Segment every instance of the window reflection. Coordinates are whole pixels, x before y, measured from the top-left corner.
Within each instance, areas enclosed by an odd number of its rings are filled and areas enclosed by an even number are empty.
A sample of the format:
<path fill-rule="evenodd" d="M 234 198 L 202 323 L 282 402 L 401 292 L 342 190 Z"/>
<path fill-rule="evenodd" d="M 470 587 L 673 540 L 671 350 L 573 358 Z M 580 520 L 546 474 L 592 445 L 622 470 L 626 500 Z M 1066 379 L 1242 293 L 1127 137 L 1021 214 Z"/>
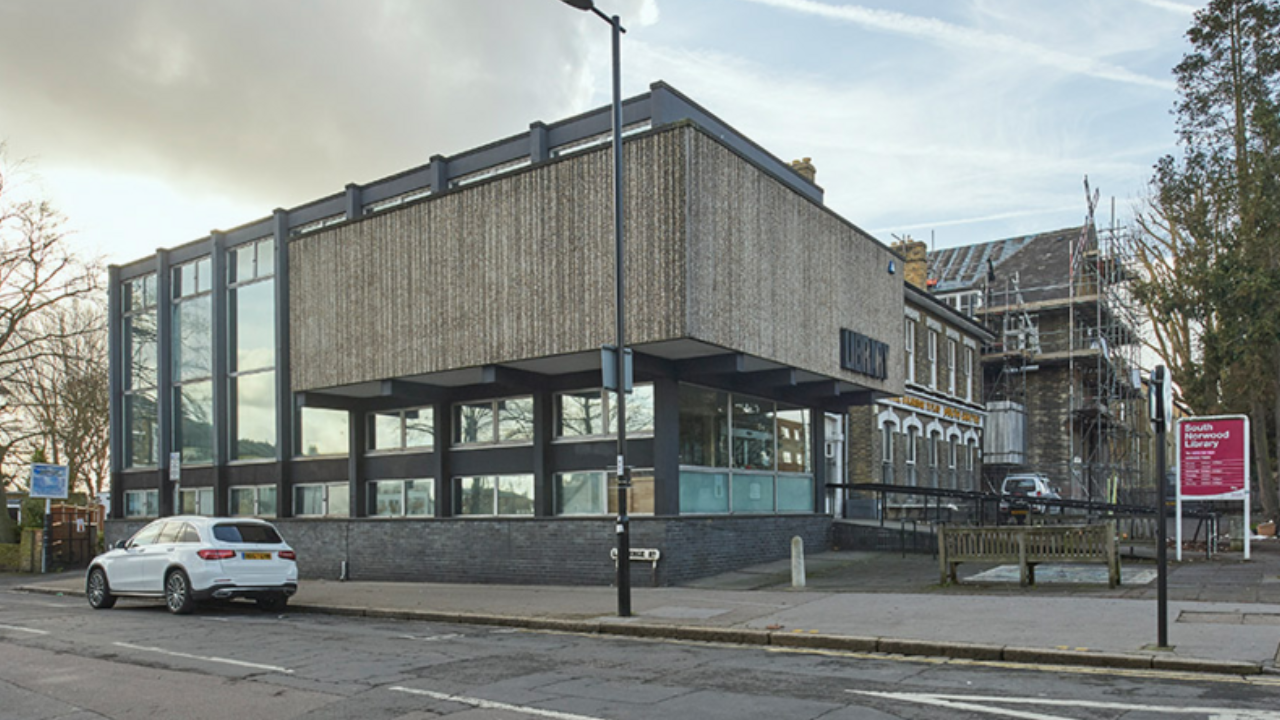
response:
<path fill-rule="evenodd" d="M 679 406 L 680 460 L 682 464 L 712 467 L 725 467 L 729 466 L 728 441 L 729 428 L 728 419 L 728 393 L 681 385 Z"/>
<path fill-rule="evenodd" d="M 185 300 L 177 304 L 174 309 L 173 326 L 173 363 L 176 379 L 181 380 L 204 378 L 212 376 L 212 295 L 205 295 Z"/>
<path fill-rule="evenodd" d="M 231 290 L 231 301 L 233 310 L 235 338 L 235 351 L 232 357 L 234 364 L 233 371 L 241 372 L 274 366 L 275 352 L 274 281 L 263 281 Z"/>
<path fill-rule="evenodd" d="M 236 416 L 236 434 L 235 459 L 274 459 L 276 455 L 275 372 L 265 372 L 234 378 L 232 391 L 235 399 Z"/>
<path fill-rule="evenodd" d="M 178 422 L 176 444 L 180 450 L 183 463 L 199 464 L 213 462 L 213 384 L 211 380 L 187 383 L 181 386 L 176 394 Z"/>
<path fill-rule="evenodd" d="M 301 456 L 346 455 L 349 451 L 349 439 L 348 430 L 349 416 L 346 411 L 330 409 L 303 407 L 300 414 Z"/>

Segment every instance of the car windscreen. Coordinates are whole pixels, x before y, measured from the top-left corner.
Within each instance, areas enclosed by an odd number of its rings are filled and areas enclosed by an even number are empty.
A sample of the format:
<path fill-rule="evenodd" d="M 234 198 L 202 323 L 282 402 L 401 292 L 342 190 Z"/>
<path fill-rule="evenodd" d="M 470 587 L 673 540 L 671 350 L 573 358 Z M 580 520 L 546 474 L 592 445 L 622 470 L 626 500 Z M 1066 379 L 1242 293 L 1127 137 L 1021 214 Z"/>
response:
<path fill-rule="evenodd" d="M 283 542 L 274 528 L 270 526 L 253 523 L 224 523 L 213 526 L 213 535 L 219 541 L 231 543 L 267 544 L 279 544 Z"/>

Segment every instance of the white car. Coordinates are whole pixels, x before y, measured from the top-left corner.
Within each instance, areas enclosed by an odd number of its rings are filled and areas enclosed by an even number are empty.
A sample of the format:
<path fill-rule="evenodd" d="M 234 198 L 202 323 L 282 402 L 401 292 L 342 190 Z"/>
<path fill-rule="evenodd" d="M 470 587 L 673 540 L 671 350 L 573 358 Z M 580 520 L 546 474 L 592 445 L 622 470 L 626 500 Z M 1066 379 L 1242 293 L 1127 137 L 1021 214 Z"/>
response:
<path fill-rule="evenodd" d="M 197 516 L 174 516 L 153 521 L 111 550 L 95 558 L 87 569 L 86 594 L 89 604 L 96 609 L 112 608 L 118 597 L 163 597 L 171 613 L 182 614 L 191 612 L 196 602 L 213 599 L 224 600 L 240 597 L 254 598 L 260 608 L 270 611 L 282 609 L 297 589 L 298 576 L 295 553 L 270 523 L 250 518 L 221 518 Z"/>
<path fill-rule="evenodd" d="M 1008 513 L 1020 509 L 1040 513 L 1060 513 L 1062 508 L 1056 505 L 1047 508 L 1045 504 L 1033 503 L 1028 500 L 1038 498 L 1052 500 L 1061 500 L 1060 494 L 1053 486 L 1047 477 L 1041 474 L 1032 473 L 1010 475 L 1005 478 L 1002 487 L 1000 507 L 1001 512 Z"/>

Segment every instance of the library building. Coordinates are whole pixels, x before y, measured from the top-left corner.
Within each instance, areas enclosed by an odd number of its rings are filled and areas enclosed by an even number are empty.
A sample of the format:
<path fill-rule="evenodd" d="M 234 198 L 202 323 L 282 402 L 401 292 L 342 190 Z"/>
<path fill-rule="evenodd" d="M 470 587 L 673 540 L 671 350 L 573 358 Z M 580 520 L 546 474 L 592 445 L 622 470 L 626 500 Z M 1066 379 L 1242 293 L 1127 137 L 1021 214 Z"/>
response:
<path fill-rule="evenodd" d="M 618 415 L 625 416 L 631 546 L 659 550 L 658 564 L 632 563 L 637 585 L 677 583 L 788 555 L 795 535 L 813 552 L 829 547 L 839 487 L 846 479 L 848 409 L 904 396 L 902 258 L 826 206 L 810 164 L 782 161 L 665 83 L 622 104 L 626 345 L 632 350 L 633 390 L 620 396 L 602 386 L 602 348 L 616 338 L 612 136 L 609 107 L 550 123 L 360 186 L 110 268 L 112 484 L 108 542 L 123 539 L 152 518 L 180 513 L 268 518 L 296 550 L 302 578 L 607 585 L 614 579 Z"/>

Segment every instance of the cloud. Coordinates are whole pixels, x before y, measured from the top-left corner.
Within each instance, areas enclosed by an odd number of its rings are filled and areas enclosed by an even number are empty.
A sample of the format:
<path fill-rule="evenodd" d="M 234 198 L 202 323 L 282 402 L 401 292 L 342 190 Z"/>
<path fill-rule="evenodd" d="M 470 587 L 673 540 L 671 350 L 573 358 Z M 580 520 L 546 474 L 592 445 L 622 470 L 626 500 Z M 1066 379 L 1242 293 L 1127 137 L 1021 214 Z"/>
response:
<path fill-rule="evenodd" d="M 5 3 L 0 12 L 0 127 L 18 155 L 36 155 L 40 165 L 73 165 L 165 180 L 194 195 L 213 194 L 261 201 L 261 213 L 339 191 L 347 181 L 364 182 L 525 129 L 531 120 L 561 118 L 588 101 L 594 77 L 584 69 L 589 19 L 558 3 L 499 0 L 380 0 L 357 3 L 317 0 L 304 4 L 225 0 L 213 3 L 115 0 L 108 2 Z M 226 218 L 227 225 L 257 218 Z"/>
<path fill-rule="evenodd" d="M 939 44 L 1017 56 L 1041 65 L 1066 72 L 1090 76 L 1118 82 L 1168 89 L 1176 87 L 1172 81 L 1143 75 L 1115 65 L 1095 60 L 1078 53 L 1066 52 L 1029 42 L 1016 37 L 965 27 L 931 18 L 852 5 L 831 5 L 808 0 L 745 0 L 754 3 L 856 24 L 866 28 L 928 40 Z"/>
<path fill-rule="evenodd" d="M 1164 10 L 1189 17 L 1193 16 L 1200 8 L 1198 6 L 1188 5 L 1170 0 L 1134 0 L 1135 2 L 1152 7 Z"/>

